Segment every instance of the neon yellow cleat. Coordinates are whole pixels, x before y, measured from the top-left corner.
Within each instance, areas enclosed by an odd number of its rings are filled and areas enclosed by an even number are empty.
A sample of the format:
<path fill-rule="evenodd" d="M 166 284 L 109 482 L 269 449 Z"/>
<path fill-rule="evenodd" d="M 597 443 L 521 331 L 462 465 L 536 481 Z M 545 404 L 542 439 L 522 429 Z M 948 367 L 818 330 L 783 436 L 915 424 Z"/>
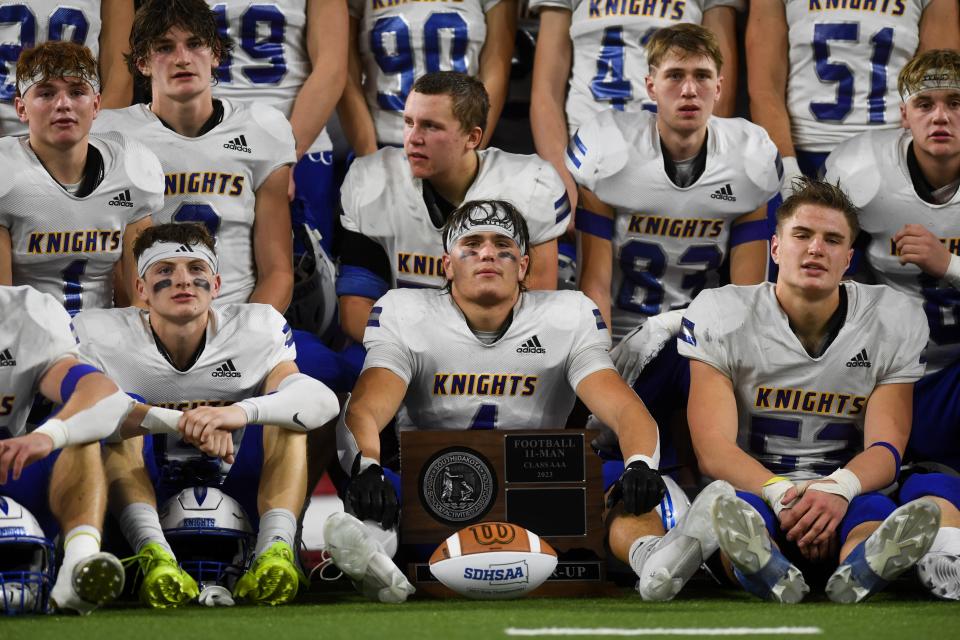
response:
<path fill-rule="evenodd" d="M 234 589 L 234 596 L 248 599 L 259 604 L 279 605 L 292 601 L 297 594 L 301 583 L 305 584 L 307 580 L 294 561 L 294 554 L 290 545 L 284 542 L 276 542 L 255 559 L 252 566 L 239 580 Z"/>
<path fill-rule="evenodd" d="M 197 597 L 200 591 L 195 580 L 178 565 L 174 557 L 162 546 L 156 543 L 148 543 L 142 547 L 138 554 L 124 561 L 129 562 L 138 559 L 143 578 L 139 591 L 140 600 L 152 608 L 170 608 L 182 605 Z"/>

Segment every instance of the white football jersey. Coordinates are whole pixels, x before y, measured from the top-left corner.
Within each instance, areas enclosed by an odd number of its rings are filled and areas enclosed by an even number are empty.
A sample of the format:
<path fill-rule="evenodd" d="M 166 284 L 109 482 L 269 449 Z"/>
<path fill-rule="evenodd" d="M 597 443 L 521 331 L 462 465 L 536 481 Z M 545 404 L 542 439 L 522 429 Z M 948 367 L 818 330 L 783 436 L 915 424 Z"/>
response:
<path fill-rule="evenodd" d="M 359 21 L 357 43 L 364 70 L 364 90 L 366 101 L 374 122 L 378 141 L 382 144 L 400 145 L 403 140 L 403 108 L 415 80 L 426 73 L 438 71 L 456 71 L 476 76 L 479 70 L 479 57 L 486 40 L 486 14 L 500 0 L 443 0 L 427 2 L 410 2 L 398 0 L 348 0 L 349 14 Z"/>
<path fill-rule="evenodd" d="M 274 108 L 258 104 L 223 100 L 224 114 L 222 122 L 203 135 L 193 138 L 183 136 L 166 127 L 150 110 L 149 105 L 136 105 L 124 109 L 103 111 L 95 122 L 95 131 L 136 132 L 137 138 L 159 157 L 165 178 L 165 200 L 162 210 L 153 214 L 153 223 L 184 222 L 202 222 L 215 238 L 223 283 L 221 296 L 215 300 L 216 306 L 247 301 L 256 284 L 256 272 L 253 243 L 256 191 L 276 169 L 295 162 L 294 138 L 288 121 Z"/>
<path fill-rule="evenodd" d="M 505 334 L 492 344 L 484 344 L 475 336 L 449 293 L 431 290 L 393 289 L 378 300 L 372 310 L 363 339 L 367 352 L 364 368 L 386 368 L 402 378 L 408 386 L 402 409 L 396 417 L 399 429 L 452 430 L 484 428 L 512 429 L 563 428 L 574 403 L 576 388 L 584 378 L 598 370 L 614 368 L 609 356 L 610 337 L 598 309 L 585 295 L 574 291 L 539 291 L 522 293 L 513 311 L 513 320 Z"/>
<path fill-rule="evenodd" d="M 784 0 L 788 28 L 789 58 L 787 97 L 794 146 L 803 151 L 825 153 L 847 138 L 874 128 L 894 128 L 899 126 L 899 96 L 897 90 L 897 74 L 917 51 L 919 40 L 919 22 L 929 0 Z"/>
<path fill-rule="evenodd" d="M 77 341 L 72 330 L 70 318 L 56 299 L 29 286 L 0 286 L 0 387 L 0 439 L 22 435 L 42 378 L 59 359 L 78 356 Z"/>
<path fill-rule="evenodd" d="M 219 31 L 235 40 L 235 48 L 221 63 L 217 71 L 218 82 L 212 87 L 216 96 L 236 100 L 255 101 L 275 107 L 289 119 L 297 95 L 313 68 L 306 48 L 307 22 L 306 8 L 309 0 L 275 0 L 269 4 L 247 0 L 207 0 L 215 14 Z M 331 139 L 324 127 L 309 152 L 332 150 Z"/>
<path fill-rule="evenodd" d="M 382 246 L 391 264 L 392 287 L 441 287 L 446 283 L 442 267 L 443 244 L 440 230 L 432 221 L 423 199 L 422 180 L 414 178 L 402 148 L 387 147 L 353 162 L 341 188 L 342 215 L 341 222 L 345 229 L 367 236 Z M 553 166 L 536 155 L 520 155 L 491 148 L 478 152 L 480 166 L 476 177 L 463 200 L 500 199 L 509 201 L 523 214 L 528 226 L 531 246 L 557 239 L 566 230 L 570 208 L 563 183 Z"/>
<path fill-rule="evenodd" d="M 646 93 L 645 78 L 649 72 L 645 46 L 650 37 L 658 29 L 680 23 L 701 24 L 704 12 L 716 6 L 729 6 L 742 11 L 745 7 L 745 0 L 688 0 L 679 3 L 671 0 L 604 2 L 585 0 L 530 0 L 529 7 L 533 12 L 546 7 L 566 9 L 571 12 L 570 38 L 572 43 L 572 66 L 566 102 L 567 123 L 571 134 L 600 111 L 610 108 L 622 111 L 637 111 L 655 104 Z"/>
<path fill-rule="evenodd" d="M 100 0 L 0 0 L 0 136 L 26 134 L 27 126 L 18 119 L 13 103 L 16 92 L 16 64 L 21 52 L 45 41 L 71 41 L 88 47 L 96 60 L 98 56 L 101 25 Z"/>
<path fill-rule="evenodd" d="M 204 348 L 198 360 L 186 371 L 177 370 L 159 350 L 149 323 L 149 311 L 133 308 L 84 311 L 73 320 L 80 343 L 81 357 L 106 373 L 124 392 L 138 396 L 147 404 L 180 410 L 204 406 L 225 406 L 263 393 L 263 385 L 270 372 L 281 362 L 294 360 L 296 355 L 291 329 L 282 316 L 269 305 L 244 303 L 227 305 L 211 311 Z M 202 455 L 193 446 L 181 442 L 166 451 L 185 457 Z M 235 449 L 241 443 L 243 430 L 234 431 Z"/>
<path fill-rule="evenodd" d="M 860 227 L 871 236 L 867 251 L 867 260 L 878 282 L 888 285 L 912 298 L 916 304 L 923 306 L 929 324 L 930 341 L 927 347 L 927 373 L 933 373 L 960 357 L 960 293 L 946 282 L 925 274 L 914 264 L 901 265 L 892 238 L 906 224 L 921 224 L 942 241 L 953 254 L 960 254 L 960 192 L 945 204 L 935 205 L 924 201 L 916 194 L 907 165 L 907 152 L 913 137 L 908 130 L 897 130 L 869 132 L 843 143 L 828 157 L 826 178 L 832 182 L 838 181 L 860 211 Z"/>
<path fill-rule="evenodd" d="M 774 473 L 799 478 L 826 475 L 840 467 L 863 449 L 864 420 L 869 399 L 877 385 L 916 382 L 924 373 L 921 354 L 928 336 L 921 308 L 905 296 L 886 286 L 843 282 L 848 298 L 846 319 L 835 339 L 820 357 L 811 357 L 791 329 L 786 315 L 776 298 L 773 282 L 750 286 L 728 286 L 702 292 L 686 310 L 677 344 L 680 355 L 710 364 L 732 381 L 738 412 L 738 445 Z"/>
<path fill-rule="evenodd" d="M 163 174 L 156 156 L 136 141 L 117 132 L 89 136 L 89 143 L 99 151 L 103 159 L 103 181 L 86 197 L 75 197 L 62 188 L 51 176 L 30 148 L 26 136 L 0 138 L 0 175 L 17 177 L 0 183 L 0 226 L 9 229 L 12 243 L 13 284 L 30 285 L 57 298 L 72 316 L 82 309 L 113 307 L 113 268 L 121 258 L 123 234 L 127 226 L 161 209 L 163 205 Z"/>
<path fill-rule="evenodd" d="M 655 115 L 648 112 L 625 113 L 606 110 L 576 132 L 567 150 L 566 165 L 577 182 L 594 192 L 598 198 L 615 209 L 611 303 L 614 343 L 649 316 L 687 306 L 701 289 L 718 285 L 717 271 L 727 255 L 731 227 L 737 218 L 754 211 L 778 192 L 782 171 L 778 151 L 763 129 L 742 119 L 709 118 L 707 152 L 705 171 L 694 184 L 684 188 L 676 186 L 666 174 Z"/>

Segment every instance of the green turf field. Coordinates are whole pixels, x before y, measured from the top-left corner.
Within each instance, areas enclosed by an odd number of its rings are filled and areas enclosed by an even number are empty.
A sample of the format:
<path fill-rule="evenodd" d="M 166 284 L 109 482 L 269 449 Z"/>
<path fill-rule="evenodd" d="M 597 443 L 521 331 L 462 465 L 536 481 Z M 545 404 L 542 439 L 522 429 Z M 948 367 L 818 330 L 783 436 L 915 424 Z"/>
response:
<path fill-rule="evenodd" d="M 149 611 L 130 604 L 101 610 L 88 617 L 0 618 L 0 638 L 22 640 L 71 639 L 178 640 L 190 638 L 285 640 L 290 639 L 343 640 L 413 638 L 419 640 L 508 638 L 507 629 L 564 628 L 610 628 L 626 630 L 667 628 L 672 634 L 642 635 L 635 631 L 593 637 L 693 637 L 676 633 L 679 628 L 715 628 L 812 627 L 820 630 L 818 634 L 728 635 L 722 637 L 779 638 L 863 638 L 871 640 L 960 639 L 960 604 L 933 600 L 909 584 L 900 583 L 889 593 L 881 594 L 866 603 L 853 606 L 834 605 L 820 596 L 811 596 L 807 604 L 783 606 L 761 602 L 739 592 L 691 585 L 674 603 L 644 604 L 635 593 L 625 589 L 621 597 L 598 599 L 530 599 L 500 602 L 419 599 L 397 606 L 373 604 L 349 592 L 305 594 L 297 604 L 276 608 L 243 606 L 230 609 L 207 610 L 195 606 L 179 610 Z M 583 635 L 518 637 L 587 637 Z"/>

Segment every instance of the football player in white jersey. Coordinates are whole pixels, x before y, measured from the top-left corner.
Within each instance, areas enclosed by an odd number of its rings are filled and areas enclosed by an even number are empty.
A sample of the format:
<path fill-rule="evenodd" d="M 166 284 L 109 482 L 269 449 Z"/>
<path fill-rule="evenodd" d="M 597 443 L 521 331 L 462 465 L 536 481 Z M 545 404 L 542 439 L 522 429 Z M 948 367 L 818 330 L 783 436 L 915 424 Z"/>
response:
<path fill-rule="evenodd" d="M 140 598 L 152 607 L 177 606 L 198 595 L 195 583 L 177 569 L 176 559 L 160 528 L 157 504 L 191 486 L 218 486 L 243 506 L 252 522 L 259 520 L 259 531 L 252 565 L 233 587 L 233 595 L 266 604 L 281 604 L 295 597 L 301 578 L 295 563 L 297 520 L 306 495 L 306 432 L 334 418 L 340 409 L 335 395 L 323 384 L 297 371 L 292 334 L 283 317 L 269 305 L 243 303 L 210 307 L 221 287 L 213 241 L 201 225 L 168 224 L 152 227 L 138 238 L 134 250 L 138 263 L 137 293 L 145 307 L 84 312 L 75 319 L 83 357 L 106 369 L 125 391 L 154 406 L 155 420 L 167 423 L 166 434 L 148 439 L 134 438 L 105 447 L 105 468 L 111 488 L 110 504 L 128 541 L 138 555 L 144 574 Z M 233 431 L 236 462 L 232 465 L 204 456 L 193 444 L 203 445 L 211 435 L 224 430 Z M 221 589 L 199 594 L 202 604 L 233 604 Z"/>
<path fill-rule="evenodd" d="M 827 155 L 836 145 L 854 135 L 873 129 L 896 128 L 899 120 L 894 79 L 909 59 L 917 52 L 935 48 L 960 48 L 960 11 L 956 0 L 866 0 L 858 3 L 852 0 L 752 0 L 747 24 L 746 45 L 751 118 L 768 132 L 782 154 L 786 178 L 783 185 L 784 196 L 789 195 L 793 179 L 802 173 L 814 177 L 820 174 Z"/>
<path fill-rule="evenodd" d="M 581 0 L 533 0 L 528 4 L 531 11 L 540 14 L 531 92 L 530 124 L 538 154 L 551 162 L 564 179 L 571 202 L 576 203 L 576 184 L 564 165 L 564 153 L 571 135 L 606 108 L 622 111 L 655 110 L 656 106 L 646 92 L 645 79 L 649 72 L 644 45 L 657 29 L 681 22 L 701 23 L 715 34 L 727 69 L 737 69 L 736 12 L 745 10 L 744 0 L 696 0 L 679 4 L 666 0 L 642 3 L 600 3 Z M 714 107 L 715 114 L 726 118 L 733 115 L 737 91 L 736 73 L 724 80 L 724 91 Z"/>
<path fill-rule="evenodd" d="M 563 232 L 571 209 L 561 179 L 549 163 L 535 156 L 511 154 L 497 149 L 478 150 L 488 118 L 489 102 L 485 88 L 477 78 L 454 72 L 437 72 L 421 77 L 413 86 L 404 109 L 404 149 L 386 147 L 367 157 L 358 158 L 352 165 L 341 188 L 342 217 L 341 269 L 336 288 L 340 301 L 341 327 L 358 343 L 362 342 L 367 319 L 374 301 L 392 287 L 443 287 L 441 228 L 453 210 L 466 200 L 489 198 L 509 200 L 524 213 L 531 235 L 531 289 L 555 289 L 557 278 L 557 239 Z"/>
<path fill-rule="evenodd" d="M 96 131 L 118 131 L 136 135 L 160 160 L 165 177 L 165 202 L 162 210 L 154 213 L 154 222 L 201 222 L 214 236 L 223 259 L 222 269 L 226 286 L 216 304 L 255 302 L 269 303 L 282 313 L 290 302 L 293 281 L 290 213 L 287 195 L 290 167 L 295 161 L 294 140 L 290 124 L 278 110 L 265 105 L 212 98 L 214 71 L 230 52 L 231 42 L 218 33 L 214 14 L 203 0 L 148 0 L 137 10 L 131 35 L 128 60 L 134 72 L 150 80 L 152 103 L 102 112 L 96 123 Z"/>
<path fill-rule="evenodd" d="M 124 574 L 121 564 L 112 554 L 100 552 L 101 532 L 108 494 L 97 440 L 110 434 L 131 411 L 134 401 L 120 391 L 116 385 L 100 371 L 78 360 L 77 342 L 68 316 L 57 300 L 28 286 L 0 286 L 0 407 L 0 494 L 21 503 L 36 517 L 47 537 L 53 540 L 59 528 L 64 551 L 57 580 L 50 595 L 57 608 L 86 613 L 117 596 L 123 588 Z M 25 436 L 28 415 L 37 394 L 63 406 L 57 415 Z M 24 466 L 45 459 L 42 464 Z"/>
<path fill-rule="evenodd" d="M 0 33 L 4 34 L 4 45 L 0 50 L 0 136 L 25 134 L 28 128 L 19 118 L 13 103 L 16 94 L 15 67 L 22 52 L 46 41 L 70 41 L 88 47 L 99 62 L 99 75 L 102 81 L 102 103 L 104 108 L 120 108 L 130 105 L 133 94 L 133 83 L 123 58 L 134 14 L 134 0 L 0 0 Z"/>
<path fill-rule="evenodd" d="M 870 270 L 879 282 L 891 286 L 923 306 L 931 334 L 926 350 L 926 374 L 916 385 L 914 393 L 913 426 L 905 458 L 908 462 L 933 463 L 948 467 L 932 473 L 914 473 L 901 485 L 901 501 L 927 495 L 941 506 L 942 528 L 930 552 L 917 564 L 921 580 L 936 596 L 960 600 L 960 451 L 957 426 L 960 421 L 960 398 L 956 391 L 960 368 L 960 255 L 960 82 L 960 53 L 953 50 L 932 50 L 918 55 L 903 68 L 899 77 L 902 129 L 870 132 L 853 138 L 837 147 L 826 161 L 827 180 L 837 181 L 860 210 L 860 226 L 870 237 L 865 251 Z"/>
<path fill-rule="evenodd" d="M 57 298 L 72 316 L 84 308 L 124 306 L 131 297 L 135 271 L 130 248 L 137 233 L 151 223 L 151 213 L 163 207 L 163 178 L 158 158 L 131 138 L 117 133 L 91 137 L 90 130 L 101 103 L 95 60 L 87 48 L 71 42 L 48 41 L 24 52 L 17 64 L 17 113 L 29 127 L 28 136 L 0 138 L 0 174 L 18 177 L 0 186 L 0 284 L 30 285 Z M 116 275 L 125 290 L 113 291 Z"/>
<path fill-rule="evenodd" d="M 842 603 L 860 602 L 917 562 L 931 544 L 939 528 L 940 510 L 934 502 L 920 499 L 896 509 L 892 499 L 878 492 L 895 481 L 909 433 L 913 384 L 924 372 L 922 353 L 929 333 L 920 306 L 887 286 L 840 281 L 853 255 L 852 244 L 858 230 L 856 209 L 837 186 L 804 179 L 779 210 L 771 252 L 780 269 L 776 282 L 703 291 L 686 311 L 678 341 L 681 354 L 691 359 L 691 384 L 688 414 L 693 442 L 703 472 L 736 486 L 739 497 L 720 497 L 713 507 L 713 519 L 720 545 L 741 585 L 756 596 L 785 603 L 798 603 L 809 590 L 804 578 L 822 572 L 830 600 Z"/>
<path fill-rule="evenodd" d="M 360 156 L 375 152 L 379 145 L 400 145 L 405 142 L 403 112 L 415 80 L 428 72 L 455 71 L 477 77 L 484 85 L 490 97 L 490 109 L 483 129 L 482 147 L 488 142 L 498 121 L 507 94 L 516 27 L 517 0 L 465 0 L 434 2 L 401 2 L 377 0 L 348 0 L 350 16 L 349 68 L 344 94 L 338 107 L 340 122 L 355 154 Z"/>
<path fill-rule="evenodd" d="M 389 602 L 404 601 L 410 589 L 403 575 L 388 559 L 388 531 L 397 519 L 397 496 L 381 468 L 379 434 L 396 415 L 398 429 L 533 429 L 554 427 L 565 422 L 576 395 L 619 434 L 626 462 L 609 464 L 623 474 L 604 474 L 611 482 L 607 518 L 610 549 L 620 560 L 630 563 L 641 543 L 665 532 L 656 508 L 668 488 L 657 470 L 659 451 L 658 429 L 643 404 L 617 374 L 608 355 L 610 336 L 597 307 L 579 292 L 526 291 L 523 282 L 529 268 L 529 238 L 523 215 L 506 201 L 468 201 L 452 214 L 443 229 L 443 267 L 448 286 L 444 290 L 396 289 L 379 299 L 369 318 L 364 343 L 368 350 L 363 371 L 337 431 L 341 465 L 352 475 L 344 496 L 347 513 L 334 515 L 325 525 L 325 539 L 335 563 L 356 581 L 367 595 Z M 680 489 L 669 482 L 671 497 Z M 377 521 L 378 528 L 359 520 Z"/>

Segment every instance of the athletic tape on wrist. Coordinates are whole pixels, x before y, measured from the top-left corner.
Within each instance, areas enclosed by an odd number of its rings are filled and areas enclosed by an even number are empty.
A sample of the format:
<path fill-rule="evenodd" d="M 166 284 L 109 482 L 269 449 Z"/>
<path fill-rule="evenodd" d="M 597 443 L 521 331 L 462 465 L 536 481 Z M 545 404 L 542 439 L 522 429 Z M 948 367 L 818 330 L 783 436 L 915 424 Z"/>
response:
<path fill-rule="evenodd" d="M 791 506 L 793 502 L 788 505 L 782 503 L 782 498 L 791 488 L 795 488 L 794 482 L 787 478 L 780 476 L 776 476 L 768 481 L 763 486 L 761 490 L 761 496 L 764 501 L 774 512 L 777 517 L 782 510 Z"/>
<path fill-rule="evenodd" d="M 846 469 L 842 468 L 836 470 L 824 479 L 833 481 L 833 483 L 827 482 L 814 482 L 807 487 L 807 491 L 814 490 L 841 496 L 849 502 L 861 493 L 861 484 L 856 474 Z"/>
<path fill-rule="evenodd" d="M 68 430 L 65 422 L 55 418 L 50 418 L 43 424 L 36 428 L 34 432 L 43 434 L 51 438 L 55 450 L 64 448 L 67 444 L 68 440 Z"/>
<path fill-rule="evenodd" d="M 658 466 L 651 457 L 645 455 L 639 454 L 635 454 L 624 460 L 625 468 L 630 466 L 633 462 L 640 461 L 646 463 L 649 468 L 656 470 Z"/>
<path fill-rule="evenodd" d="M 166 434 L 179 435 L 178 423 L 182 413 L 181 411 L 159 407 L 150 407 L 143 419 L 140 426 L 153 434 Z"/>

